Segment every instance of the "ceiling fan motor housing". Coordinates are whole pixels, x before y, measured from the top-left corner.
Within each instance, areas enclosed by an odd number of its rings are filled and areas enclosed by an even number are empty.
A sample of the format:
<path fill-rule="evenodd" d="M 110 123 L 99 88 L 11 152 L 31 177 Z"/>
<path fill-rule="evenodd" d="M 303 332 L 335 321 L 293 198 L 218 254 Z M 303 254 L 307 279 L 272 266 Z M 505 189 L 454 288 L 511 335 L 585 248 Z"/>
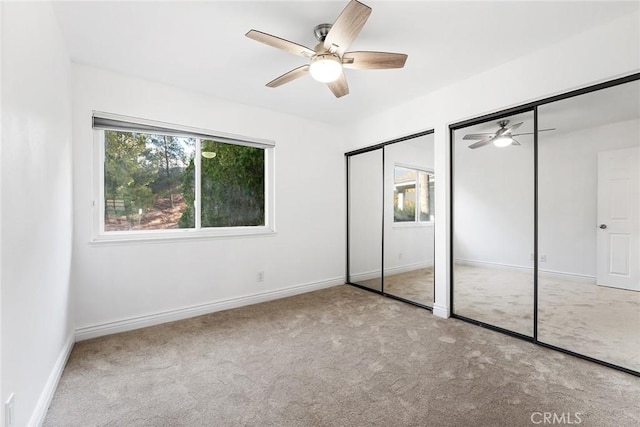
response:
<path fill-rule="evenodd" d="M 314 34 L 316 38 L 319 42 L 324 42 L 325 39 L 327 35 L 332 27 L 332 24 L 325 23 L 317 25 L 314 29 Z"/>

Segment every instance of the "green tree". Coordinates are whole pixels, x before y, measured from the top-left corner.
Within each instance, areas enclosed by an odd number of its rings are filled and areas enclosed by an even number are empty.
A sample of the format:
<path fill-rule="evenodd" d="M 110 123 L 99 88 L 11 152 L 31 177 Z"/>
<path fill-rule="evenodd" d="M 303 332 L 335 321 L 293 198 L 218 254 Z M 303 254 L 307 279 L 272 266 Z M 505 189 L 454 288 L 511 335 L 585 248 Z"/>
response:
<path fill-rule="evenodd" d="M 186 203 L 186 209 L 182 214 L 178 223 L 178 228 L 191 228 L 195 226 L 195 214 L 194 210 L 195 192 L 195 158 L 192 157 L 189 162 L 188 166 L 187 166 L 183 175 L 182 190 Z"/>
<path fill-rule="evenodd" d="M 105 200 L 122 201 L 124 205 L 124 213 L 129 217 L 140 209 L 147 209 L 153 205 L 155 197 L 149 186 L 156 178 L 157 170 L 147 159 L 148 153 L 146 135 L 137 133 L 127 132 L 105 131 Z M 107 202 L 106 209 L 111 208 Z"/>
<path fill-rule="evenodd" d="M 185 153 L 184 146 L 178 137 L 163 135 L 150 135 L 146 143 L 149 148 L 147 158 L 158 167 L 158 175 L 150 186 L 154 193 L 162 197 L 169 197 L 172 208 L 174 206 L 174 193 L 180 192 L 179 187 L 181 184 L 183 170 L 187 160 Z"/>
<path fill-rule="evenodd" d="M 265 217 L 265 182 L 264 177 L 265 171 L 264 150 L 259 148 L 229 144 L 208 140 L 202 140 L 202 152 L 215 153 L 215 157 L 209 158 L 201 157 L 201 227 L 223 227 L 264 225 Z M 187 202 L 187 208 L 179 222 L 180 227 L 186 227 L 193 223 L 194 214 L 193 209 L 193 173 L 195 166 L 192 161 L 187 168 L 184 177 L 182 190 Z"/>
<path fill-rule="evenodd" d="M 415 215 L 416 211 L 415 198 L 415 188 L 413 187 L 394 194 L 394 222 L 405 222 L 410 221 L 412 222 L 416 220 Z M 399 208 L 398 201 L 401 194 L 403 198 L 403 205 L 402 209 Z"/>

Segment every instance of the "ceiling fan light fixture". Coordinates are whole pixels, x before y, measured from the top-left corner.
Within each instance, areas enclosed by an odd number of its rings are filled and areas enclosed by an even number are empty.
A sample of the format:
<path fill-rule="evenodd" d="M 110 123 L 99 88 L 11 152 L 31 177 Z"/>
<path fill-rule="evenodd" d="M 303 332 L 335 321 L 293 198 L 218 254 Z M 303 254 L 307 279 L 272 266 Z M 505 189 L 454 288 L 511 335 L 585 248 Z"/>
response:
<path fill-rule="evenodd" d="M 309 71 L 312 77 L 319 82 L 326 83 L 332 82 L 338 79 L 342 73 L 342 67 L 340 58 L 333 54 L 319 54 L 315 56 L 310 65 Z"/>
<path fill-rule="evenodd" d="M 497 147 L 505 147 L 510 145 L 513 143 L 513 139 L 511 137 L 507 136 L 501 136 L 492 140 L 493 144 Z"/>

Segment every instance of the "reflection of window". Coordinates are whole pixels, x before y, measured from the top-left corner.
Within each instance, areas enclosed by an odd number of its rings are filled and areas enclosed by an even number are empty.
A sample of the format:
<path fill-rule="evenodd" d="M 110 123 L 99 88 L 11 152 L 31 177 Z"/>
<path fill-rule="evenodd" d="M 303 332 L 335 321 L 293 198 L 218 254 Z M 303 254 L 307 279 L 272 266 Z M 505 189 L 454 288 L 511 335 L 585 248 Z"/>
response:
<path fill-rule="evenodd" d="M 183 131 L 94 117 L 94 126 L 103 160 L 98 181 L 101 183 L 98 214 L 99 233 L 107 235 L 119 234 L 114 232 L 147 232 L 179 233 L 179 229 L 188 229 L 183 232 L 192 235 L 194 230 L 218 230 L 242 227 L 241 233 L 268 227 L 269 216 L 267 210 L 269 145 L 225 137 L 218 138 L 195 132 Z M 221 234 L 236 233 L 229 230 Z"/>
<path fill-rule="evenodd" d="M 434 222 L 434 174 L 428 171 L 412 168 L 399 166 L 395 166 L 394 171 L 394 222 Z"/>

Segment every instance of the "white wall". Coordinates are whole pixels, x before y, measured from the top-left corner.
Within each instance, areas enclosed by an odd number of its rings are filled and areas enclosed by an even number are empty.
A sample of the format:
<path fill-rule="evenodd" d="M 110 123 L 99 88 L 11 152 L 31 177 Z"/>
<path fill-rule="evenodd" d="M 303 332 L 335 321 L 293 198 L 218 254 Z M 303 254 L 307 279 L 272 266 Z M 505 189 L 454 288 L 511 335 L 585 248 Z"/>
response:
<path fill-rule="evenodd" d="M 75 211 L 73 281 L 74 293 L 77 297 L 76 328 L 82 338 L 186 316 L 256 300 L 247 297 L 268 294 L 272 297 L 284 295 L 272 292 L 302 285 L 310 286 L 299 291 L 343 283 L 345 251 L 345 177 L 343 137 L 338 128 L 260 109 L 218 100 L 199 94 L 82 65 L 73 65 L 74 207 Z M 95 176 L 92 153 L 91 110 L 114 113 L 275 141 L 276 234 L 267 236 L 148 242 L 92 243 L 92 180 Z M 258 271 L 264 271 L 264 282 L 257 282 Z M 169 312 L 204 305 L 191 311 Z M 131 320 L 143 316 L 141 321 Z"/>
<path fill-rule="evenodd" d="M 0 169 L 0 427 L 4 422 L 4 394 L 2 391 L 3 378 L 2 371 L 2 243 L 2 172 Z M 2 40 L 2 20 L 4 5 L 4 3 L 0 3 L 0 165 L 2 165 L 2 148 L 4 139 L 2 137 L 4 128 L 2 118 L 2 99 L 3 94 L 2 89 L 2 50 L 3 45 Z"/>
<path fill-rule="evenodd" d="M 5 415 L 4 412 L 4 395 L 2 391 L 3 377 L 2 352 L 2 266 L 3 262 L 2 251 L 2 205 L 2 174 L 0 169 L 0 427 L 4 424 Z M 2 151 L 3 141 L 2 134 L 3 130 L 2 113 L 3 96 L 2 87 L 2 54 L 3 50 L 2 37 L 2 25 L 4 4 L 0 1 L 0 166 L 2 163 Z"/>
<path fill-rule="evenodd" d="M 524 268 L 533 268 L 533 261 L 530 257 L 534 250 L 534 155 L 533 138 L 530 134 L 517 137 L 521 145 L 498 148 L 491 145 L 475 149 L 467 148 L 471 141 L 462 140 L 463 136 L 473 132 L 473 128 L 464 128 L 455 131 L 454 166 L 454 224 L 454 256 L 455 262 L 485 263 Z M 511 118 L 511 123 L 526 121 L 527 131 L 532 130 L 533 113 L 527 113 Z"/>
<path fill-rule="evenodd" d="M 640 70 L 640 14 L 635 12 L 508 63 L 499 66 L 486 72 L 391 108 L 384 112 L 354 124 L 350 130 L 350 149 L 370 145 L 425 129 L 435 129 L 435 163 L 436 180 L 439 184 L 436 190 L 436 207 L 439 219 L 436 229 L 436 300 L 433 313 L 442 317 L 449 314 L 449 217 L 449 142 L 448 125 L 459 121 L 524 103 Z"/>
<path fill-rule="evenodd" d="M 2 280 L 2 379 L 1 390 L 2 402 L 15 392 L 14 426 L 36 425 L 44 414 L 71 345 L 70 282 L 72 227 L 71 114 L 69 62 L 50 3 L 9 3 L 2 4 L 2 164 L 1 171 L 2 193 Z"/>
<path fill-rule="evenodd" d="M 546 256 L 546 261 L 539 264 L 540 269 L 554 272 L 596 278 L 597 200 L 597 153 L 601 151 L 638 146 L 640 142 L 640 120 L 636 119 L 590 128 L 581 129 L 567 133 L 550 133 L 539 138 L 539 253 Z M 540 120 L 544 121 L 544 109 L 540 110 Z"/>

